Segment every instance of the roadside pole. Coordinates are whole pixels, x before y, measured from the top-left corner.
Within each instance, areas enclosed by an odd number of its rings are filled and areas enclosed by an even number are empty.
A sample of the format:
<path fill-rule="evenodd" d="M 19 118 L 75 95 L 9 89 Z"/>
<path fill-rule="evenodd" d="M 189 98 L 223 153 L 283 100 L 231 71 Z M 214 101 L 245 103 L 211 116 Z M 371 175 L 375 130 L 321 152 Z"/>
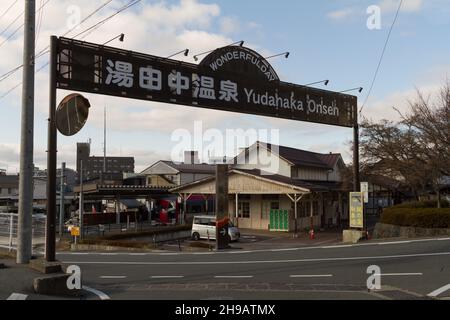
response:
<path fill-rule="evenodd" d="M 32 228 L 33 192 L 33 176 L 34 166 L 33 161 L 34 143 L 33 139 L 34 131 L 34 89 L 35 79 L 34 75 L 35 71 L 35 0 L 25 0 L 24 23 L 24 39 L 23 62 L 23 80 L 21 122 L 20 170 L 19 185 L 19 197 L 17 245 L 17 251 L 16 262 L 19 264 L 25 264 L 29 263 L 32 253 Z"/>
<path fill-rule="evenodd" d="M 80 184 L 79 203 L 79 225 L 80 237 L 82 240 L 83 236 L 83 210 L 84 206 L 83 197 L 83 160 L 81 160 L 80 163 Z"/>
<path fill-rule="evenodd" d="M 50 42 L 50 60 L 49 107 L 47 159 L 47 204 L 46 235 L 45 258 L 46 262 L 52 262 L 56 261 L 55 242 L 56 232 L 55 228 L 56 218 L 56 199 L 57 153 L 57 140 L 56 115 L 56 83 L 57 61 L 57 38 L 52 35 Z"/>
<path fill-rule="evenodd" d="M 355 117 L 353 129 L 354 140 L 353 151 L 353 186 L 354 192 L 359 192 L 360 190 L 360 173 L 359 166 L 360 168 L 359 157 L 359 132 L 358 115 L 358 111 L 357 102 L 356 105 L 354 109 L 354 117 Z"/>
<path fill-rule="evenodd" d="M 66 162 L 63 162 L 61 167 L 60 186 L 60 205 L 59 224 L 59 237 L 60 241 L 62 239 L 64 222 L 65 205 L 64 196 L 64 183 Z"/>

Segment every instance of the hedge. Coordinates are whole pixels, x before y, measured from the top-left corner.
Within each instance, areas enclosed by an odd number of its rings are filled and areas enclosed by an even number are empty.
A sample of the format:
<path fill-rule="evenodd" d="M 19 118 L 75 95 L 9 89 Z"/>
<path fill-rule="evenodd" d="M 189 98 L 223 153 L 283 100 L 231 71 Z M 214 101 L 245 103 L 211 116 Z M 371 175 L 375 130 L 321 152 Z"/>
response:
<path fill-rule="evenodd" d="M 386 224 L 408 227 L 429 228 L 450 228 L 450 208 L 443 208 L 439 209 L 435 208 L 413 208 L 391 207 L 383 210 L 380 222 Z"/>
<path fill-rule="evenodd" d="M 437 201 L 435 200 L 428 200 L 424 201 L 421 201 L 407 202 L 394 206 L 396 208 L 437 208 Z M 441 207 L 444 208 L 448 208 L 450 207 L 450 203 L 449 202 L 445 200 L 441 200 Z"/>

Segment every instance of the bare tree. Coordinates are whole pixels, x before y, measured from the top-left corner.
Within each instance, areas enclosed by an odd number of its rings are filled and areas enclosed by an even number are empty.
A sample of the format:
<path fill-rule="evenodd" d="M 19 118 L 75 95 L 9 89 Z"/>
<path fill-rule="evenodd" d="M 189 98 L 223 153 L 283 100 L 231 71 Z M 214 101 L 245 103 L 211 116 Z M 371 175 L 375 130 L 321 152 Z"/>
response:
<path fill-rule="evenodd" d="M 375 122 L 364 119 L 361 125 L 361 153 L 363 170 L 401 180 L 408 184 L 417 197 L 419 192 L 423 190 L 428 186 L 432 186 L 438 197 L 438 204 L 440 208 L 440 183 L 442 176 L 450 174 L 450 83 L 446 82 L 440 91 L 438 96 L 433 99 L 424 97 L 418 90 L 416 100 L 409 102 L 410 109 L 407 114 L 401 114 L 401 121 L 397 122 L 386 120 Z"/>

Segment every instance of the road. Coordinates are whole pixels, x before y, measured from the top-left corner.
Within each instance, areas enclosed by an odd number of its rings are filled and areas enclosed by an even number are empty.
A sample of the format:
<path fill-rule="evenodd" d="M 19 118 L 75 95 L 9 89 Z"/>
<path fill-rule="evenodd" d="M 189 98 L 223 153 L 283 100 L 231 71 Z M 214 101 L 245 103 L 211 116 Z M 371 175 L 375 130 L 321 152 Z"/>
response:
<path fill-rule="evenodd" d="M 430 294 L 440 299 L 450 299 L 450 238 L 432 239 L 330 246 L 308 247 L 246 251 L 240 250 L 220 252 L 176 253 L 58 253 L 58 259 L 68 265 L 77 265 L 81 267 L 84 286 L 97 289 L 110 299 L 288 299 L 427 299 Z M 367 268 L 372 265 L 380 266 L 381 289 L 369 292 L 367 288 Z"/>

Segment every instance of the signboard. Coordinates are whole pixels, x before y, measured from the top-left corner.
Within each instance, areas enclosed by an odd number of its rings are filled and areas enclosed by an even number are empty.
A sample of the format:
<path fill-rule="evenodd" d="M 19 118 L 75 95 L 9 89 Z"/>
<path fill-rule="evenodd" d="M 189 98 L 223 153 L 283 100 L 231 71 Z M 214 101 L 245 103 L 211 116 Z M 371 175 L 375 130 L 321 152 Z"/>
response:
<path fill-rule="evenodd" d="M 361 192 L 351 192 L 350 195 L 350 228 L 361 228 L 361 230 L 364 226 L 363 212 L 364 200 L 363 193 Z"/>
<path fill-rule="evenodd" d="M 364 203 L 368 203 L 369 201 L 369 183 L 367 182 L 361 182 L 360 185 L 360 189 L 363 194 L 364 198 Z"/>
<path fill-rule="evenodd" d="M 80 236 L 80 229 L 81 228 L 77 227 L 74 226 L 70 228 L 71 236 Z"/>
<path fill-rule="evenodd" d="M 229 46 L 215 50 L 198 65 L 155 56 L 132 52 L 66 38 L 58 38 L 57 43 L 57 64 L 56 85 L 58 89 L 62 89 L 138 99 L 242 113 L 318 123 L 347 127 L 352 127 L 356 124 L 357 98 L 353 96 L 280 81 L 274 70 L 266 60 L 256 52 L 248 48 L 236 46 Z"/>

